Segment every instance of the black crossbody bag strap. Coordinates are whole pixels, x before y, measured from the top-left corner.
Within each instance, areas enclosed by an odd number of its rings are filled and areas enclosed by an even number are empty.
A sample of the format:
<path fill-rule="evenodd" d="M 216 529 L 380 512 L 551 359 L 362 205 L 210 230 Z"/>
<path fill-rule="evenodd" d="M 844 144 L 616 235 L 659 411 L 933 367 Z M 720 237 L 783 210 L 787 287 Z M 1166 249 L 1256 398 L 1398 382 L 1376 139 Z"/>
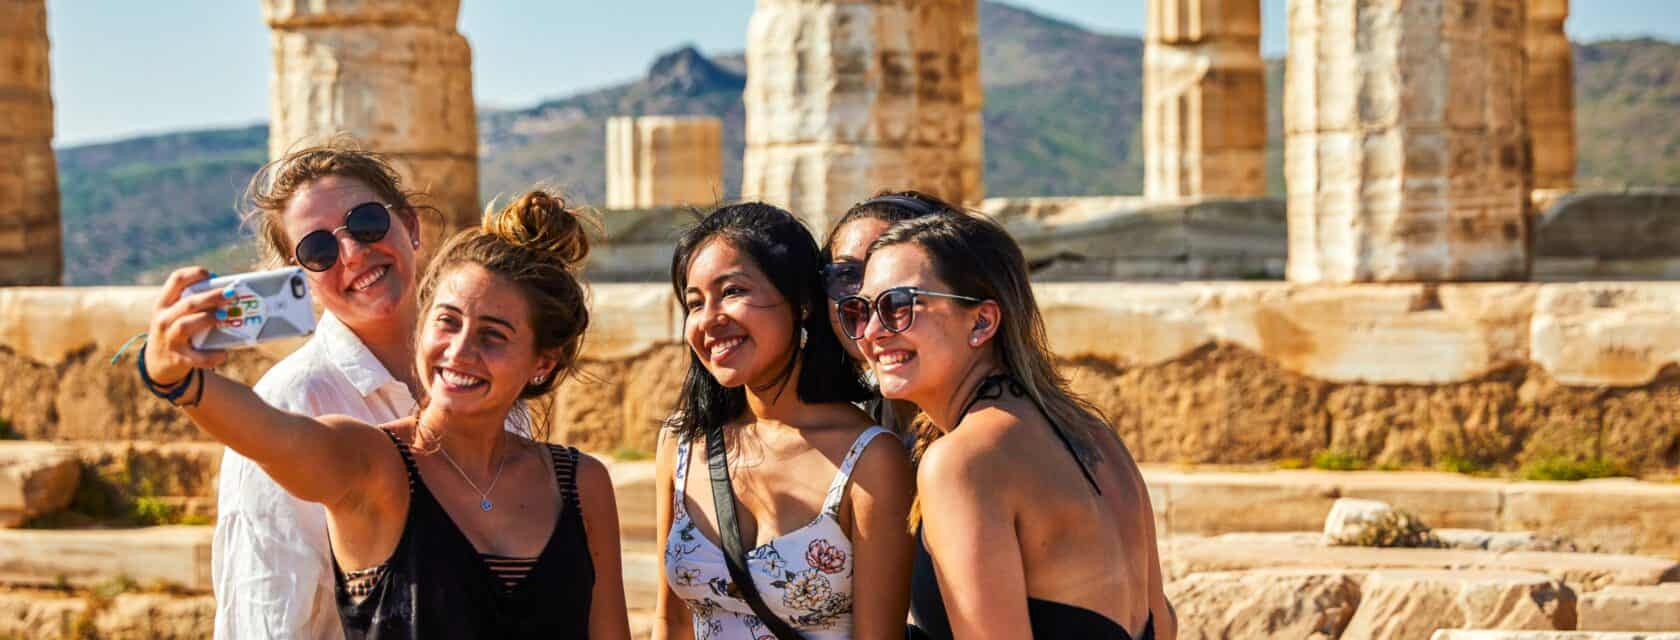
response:
<path fill-rule="evenodd" d="M 707 430 L 706 439 L 709 471 L 719 530 L 726 563 L 731 578 L 742 596 L 762 623 L 780 640 L 802 640 L 796 631 L 769 609 L 762 599 L 746 567 L 744 550 L 741 541 L 721 428 Z"/>

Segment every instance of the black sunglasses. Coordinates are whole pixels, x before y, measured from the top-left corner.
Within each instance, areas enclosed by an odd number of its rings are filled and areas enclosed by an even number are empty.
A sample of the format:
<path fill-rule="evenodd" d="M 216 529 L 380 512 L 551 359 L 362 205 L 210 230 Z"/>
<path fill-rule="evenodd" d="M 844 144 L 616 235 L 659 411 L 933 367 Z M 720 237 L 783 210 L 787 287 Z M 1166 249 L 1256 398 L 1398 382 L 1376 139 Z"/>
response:
<path fill-rule="evenodd" d="M 908 286 L 888 289 L 878 294 L 873 302 L 855 294 L 837 301 L 837 312 L 843 332 L 853 340 L 860 340 L 865 333 L 872 314 L 876 314 L 880 317 L 883 327 L 891 333 L 903 333 L 913 325 L 916 300 L 918 296 L 933 296 L 953 299 L 970 303 L 981 303 L 982 299 L 950 293 L 930 291 Z"/>
<path fill-rule="evenodd" d="M 363 244 L 371 244 L 379 241 L 390 231 L 391 219 L 387 204 L 376 202 L 366 202 L 353 207 L 346 213 L 343 225 L 333 229 L 319 229 L 306 234 L 297 244 L 294 250 L 294 261 L 305 269 L 316 272 L 323 272 L 331 268 L 339 259 L 340 245 L 337 238 L 338 231 L 344 230 L 354 239 Z"/>
<path fill-rule="evenodd" d="M 820 269 L 825 295 L 831 300 L 837 302 L 843 298 L 857 294 L 860 289 L 864 272 L 864 265 L 858 262 L 840 261 L 827 264 Z"/>

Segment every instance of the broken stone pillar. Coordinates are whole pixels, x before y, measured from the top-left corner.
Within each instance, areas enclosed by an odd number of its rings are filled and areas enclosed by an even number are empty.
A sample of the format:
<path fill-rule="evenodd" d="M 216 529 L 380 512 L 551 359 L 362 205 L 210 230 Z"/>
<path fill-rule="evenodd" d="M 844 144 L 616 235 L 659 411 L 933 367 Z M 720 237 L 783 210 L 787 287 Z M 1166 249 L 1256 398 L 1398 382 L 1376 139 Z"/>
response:
<path fill-rule="evenodd" d="M 54 152 L 51 146 L 54 123 L 50 88 L 49 47 L 44 0 L 0 0 L 0 285 L 60 285 L 63 266 L 60 220 L 60 202 Z"/>
<path fill-rule="evenodd" d="M 407 187 L 425 192 L 450 229 L 476 224 L 479 219 L 477 136 L 469 43 L 455 30 L 460 0 L 262 0 L 265 17 L 273 32 L 274 70 L 271 80 L 272 117 L 269 141 L 272 158 L 303 146 L 323 142 L 337 134 L 348 134 L 371 150 L 385 154 L 399 172 Z M 427 233 L 430 247 L 448 231 L 432 225 L 439 235 Z"/>
<path fill-rule="evenodd" d="M 1289 251 L 1287 278 L 1297 282 L 1523 280 L 1529 274 L 1529 230 L 1525 210 L 1530 179 L 1524 121 L 1523 0 L 1414 0 L 1400 3 L 1357 0 L 1291 0 L 1285 105 Z"/>
<path fill-rule="evenodd" d="M 1260 0 L 1149 0 L 1145 53 L 1143 134 L 1145 161 L 1145 195 L 1151 198 L 1176 198 L 1202 196 L 1256 197 L 1265 195 L 1266 100 L 1264 63 L 1260 54 Z"/>
<path fill-rule="evenodd" d="M 977 3 L 973 0 L 887 0 L 865 3 L 836 0 L 760 0 L 749 24 L 745 100 L 746 130 L 742 196 L 788 207 L 820 234 L 851 205 L 883 189 L 919 189 L 955 202 L 973 202 L 981 198 Z"/>
<path fill-rule="evenodd" d="M 1533 162 L 1534 188 L 1567 190 L 1573 187 L 1576 168 L 1576 150 L 1572 48 L 1563 28 L 1569 12 L 1569 0 L 1527 0 L 1525 48 L 1527 55 L 1526 80 L 1526 107 Z"/>
<path fill-rule="evenodd" d="M 607 125 L 607 207 L 615 209 L 639 209 L 685 205 L 706 207 L 721 200 L 723 196 L 721 150 L 721 121 L 715 117 L 644 116 L 611 118 Z"/>

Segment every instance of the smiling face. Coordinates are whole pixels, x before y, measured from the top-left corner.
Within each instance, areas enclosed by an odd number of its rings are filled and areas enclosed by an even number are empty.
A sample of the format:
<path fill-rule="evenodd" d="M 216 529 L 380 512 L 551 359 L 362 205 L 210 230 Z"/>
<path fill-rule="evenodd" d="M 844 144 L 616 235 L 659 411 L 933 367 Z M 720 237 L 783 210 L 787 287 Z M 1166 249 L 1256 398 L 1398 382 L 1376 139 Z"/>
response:
<path fill-rule="evenodd" d="M 357 241 L 344 232 L 338 233 L 339 260 L 324 272 L 306 271 L 313 291 L 328 311 L 355 331 L 385 331 L 406 332 L 410 328 L 393 326 L 402 321 L 404 307 L 412 302 L 416 271 L 413 218 L 393 211 L 390 229 L 381 240 L 367 245 Z M 291 198 L 281 216 L 285 234 L 290 242 L 287 253 L 308 233 L 322 229 L 330 231 L 344 224 L 346 213 L 357 204 L 382 201 L 373 190 L 358 180 L 337 176 L 328 176 L 305 185 Z"/>
<path fill-rule="evenodd" d="M 835 230 L 830 244 L 833 254 L 831 262 L 852 265 L 861 274 L 869 246 L 891 225 L 888 221 L 870 218 L 858 218 Z M 836 311 L 836 303 L 830 299 L 827 305 L 830 323 L 835 334 L 850 357 L 859 364 L 866 364 L 866 360 L 860 347 L 856 342 L 848 338 L 842 329 Z"/>
<path fill-rule="evenodd" d="M 916 298 L 912 325 L 902 333 L 892 333 L 883 327 L 878 315 L 872 313 L 866 331 L 858 343 L 875 372 L 882 395 L 889 398 L 908 400 L 922 407 L 941 400 L 962 382 L 963 377 L 981 355 L 978 346 L 970 343 L 981 311 L 978 306 L 966 306 L 953 299 L 923 295 Z M 860 296 L 871 301 L 884 290 L 899 287 L 913 287 L 930 291 L 951 292 L 950 287 L 936 276 L 926 252 L 914 244 L 904 243 L 883 248 L 870 255 Z"/>
<path fill-rule="evenodd" d="M 550 354 L 537 353 L 529 303 L 515 283 L 476 264 L 457 265 L 439 279 L 433 300 L 421 318 L 417 358 L 428 400 L 428 410 L 438 410 L 453 416 L 505 416 L 527 385 L 536 377 L 549 375 L 557 360 Z"/>
<path fill-rule="evenodd" d="M 788 302 L 750 257 L 727 241 L 713 239 L 700 248 L 688 265 L 684 293 L 686 341 L 707 370 L 723 387 L 733 388 L 745 385 L 758 389 L 771 384 L 786 365 L 795 345 Z"/>

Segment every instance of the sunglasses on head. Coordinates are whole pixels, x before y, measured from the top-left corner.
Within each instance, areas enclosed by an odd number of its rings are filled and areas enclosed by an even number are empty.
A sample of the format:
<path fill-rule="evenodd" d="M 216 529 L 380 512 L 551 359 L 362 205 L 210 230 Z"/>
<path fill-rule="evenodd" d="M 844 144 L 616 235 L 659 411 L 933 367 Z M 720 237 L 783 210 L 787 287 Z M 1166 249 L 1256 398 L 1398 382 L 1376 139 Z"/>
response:
<path fill-rule="evenodd" d="M 892 333 L 901 333 L 908 330 L 914 322 L 916 300 L 918 296 L 930 296 L 948 298 L 971 303 L 981 303 L 982 299 L 950 293 L 930 291 L 907 286 L 887 289 L 876 296 L 873 302 L 858 295 L 851 295 L 837 301 L 837 313 L 843 331 L 847 337 L 857 341 L 863 338 L 872 315 L 877 315 L 885 329 Z"/>
<path fill-rule="evenodd" d="M 826 264 L 820 270 L 826 297 L 833 301 L 838 301 L 846 297 L 857 294 L 860 289 L 864 272 L 864 264 L 856 262 L 843 261 Z"/>
<path fill-rule="evenodd" d="M 333 229 L 318 229 L 303 236 L 294 249 L 294 261 L 305 269 L 316 272 L 323 272 L 331 268 L 339 259 L 340 245 L 336 234 L 342 230 L 347 232 L 351 238 L 363 244 L 370 244 L 380 241 L 388 233 L 391 223 L 391 217 L 387 205 L 377 202 L 367 202 L 354 206 L 346 212 L 343 225 Z"/>

